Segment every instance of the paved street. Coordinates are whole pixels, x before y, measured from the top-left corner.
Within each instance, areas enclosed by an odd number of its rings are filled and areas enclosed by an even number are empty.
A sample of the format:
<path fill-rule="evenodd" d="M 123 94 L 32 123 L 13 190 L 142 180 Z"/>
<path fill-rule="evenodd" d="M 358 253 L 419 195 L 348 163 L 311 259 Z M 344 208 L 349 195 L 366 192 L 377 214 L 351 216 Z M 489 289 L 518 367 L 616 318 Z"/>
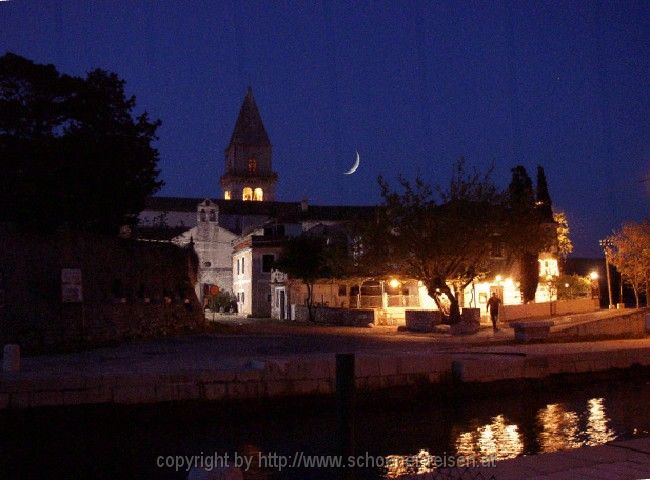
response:
<path fill-rule="evenodd" d="M 457 353 L 468 351 L 475 353 L 554 353 L 603 350 L 623 348 L 650 347 L 650 339 L 616 340 L 593 342 L 521 345 L 514 343 L 512 329 L 504 326 L 495 334 L 490 327 L 484 327 L 476 335 L 457 336 L 400 332 L 394 327 L 359 328 L 284 324 L 275 322 L 234 319 L 219 324 L 215 329 L 218 333 L 136 341 L 118 346 L 75 353 L 44 355 L 22 358 L 22 372 L 82 373 L 87 374 L 147 372 L 169 372 L 221 368 L 236 368 L 251 360 L 277 356 L 286 357 L 296 355 L 329 354 L 348 352 L 375 354 L 386 356 L 408 353 Z M 598 314 L 604 316 L 612 314 L 605 311 Z"/>
<path fill-rule="evenodd" d="M 472 469 L 467 472 L 457 471 L 457 476 L 452 475 L 448 478 L 479 478 L 499 480 L 518 480 L 522 479 L 533 480 L 629 480 L 650 478 L 650 439 L 645 438 L 625 441 L 618 441 L 603 445 L 523 457 L 497 462 L 496 466 Z M 439 474 L 425 474 L 411 477 L 407 480 L 435 480 L 441 478 Z"/>

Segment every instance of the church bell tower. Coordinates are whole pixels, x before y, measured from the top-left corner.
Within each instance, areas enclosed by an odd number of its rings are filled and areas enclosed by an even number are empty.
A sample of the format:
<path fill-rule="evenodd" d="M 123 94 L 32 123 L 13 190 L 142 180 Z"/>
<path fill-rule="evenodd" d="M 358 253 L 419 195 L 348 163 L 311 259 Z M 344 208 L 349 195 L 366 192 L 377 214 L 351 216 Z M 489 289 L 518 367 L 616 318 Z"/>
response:
<path fill-rule="evenodd" d="M 275 197 L 275 189 L 277 181 L 277 174 L 272 171 L 272 147 L 253 96 L 252 90 L 249 86 L 242 105 L 228 146 L 225 150 L 225 168 L 220 180 L 225 199 L 252 201 L 273 201 Z"/>

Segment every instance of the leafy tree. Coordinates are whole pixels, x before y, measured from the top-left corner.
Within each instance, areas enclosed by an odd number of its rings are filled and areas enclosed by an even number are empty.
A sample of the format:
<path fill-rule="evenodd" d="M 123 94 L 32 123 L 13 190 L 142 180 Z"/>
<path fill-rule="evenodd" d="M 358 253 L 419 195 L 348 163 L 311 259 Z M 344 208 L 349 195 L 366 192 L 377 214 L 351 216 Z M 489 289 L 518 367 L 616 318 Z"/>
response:
<path fill-rule="evenodd" d="M 460 321 L 459 296 L 473 280 L 489 269 L 491 242 L 485 241 L 498 230 L 503 215 L 502 196 L 490 178 L 491 171 L 483 175 L 476 170 L 468 171 L 462 158 L 455 165 L 451 181 L 446 188 L 437 188 L 435 195 L 432 188 L 419 178 L 413 184 L 400 178 L 401 191 L 393 191 L 381 176 L 379 180 L 383 204 L 377 211 L 377 217 L 365 227 L 362 235 L 363 239 L 361 266 L 370 274 L 384 274 L 388 272 L 421 280 L 441 310 L 447 314 L 450 324 Z"/>
<path fill-rule="evenodd" d="M 564 300 L 589 297 L 591 294 L 591 280 L 589 277 L 585 277 L 574 274 L 570 275 L 564 274 L 554 278 L 552 287 L 557 293 L 558 300 Z"/>
<path fill-rule="evenodd" d="M 561 258 L 565 260 L 569 254 L 573 251 L 573 244 L 570 238 L 570 231 L 567 217 L 564 212 L 559 211 L 553 213 L 553 218 L 556 225 L 557 243 L 558 253 Z"/>
<path fill-rule="evenodd" d="M 313 322 L 313 295 L 314 285 L 317 280 L 332 277 L 334 273 L 333 263 L 334 251 L 325 237 L 305 234 L 297 237 L 289 238 L 284 245 L 281 255 L 275 263 L 275 267 L 292 278 L 301 279 L 307 289 L 307 304 L 309 320 Z"/>
<path fill-rule="evenodd" d="M 621 274 L 624 279 L 633 289 L 637 308 L 639 307 L 639 295 L 642 289 L 646 288 L 646 303 L 650 297 L 650 223 L 646 221 L 642 223 L 626 223 L 619 231 L 608 237 L 611 246 L 607 247 L 609 260 Z"/>
<path fill-rule="evenodd" d="M 0 156 L 3 174 L 0 180 L 0 220 L 48 230 L 61 226 L 104 232 L 116 232 L 120 225 L 134 223 L 138 213 L 143 209 L 145 198 L 158 190 L 163 185 L 157 178 L 158 151 L 152 147 L 160 121 L 149 121 L 147 112 L 134 116 L 135 98 L 126 96 L 123 81 L 116 74 L 97 69 L 89 72 L 84 78 L 60 74 L 53 65 L 42 65 L 8 52 L 0 58 Z"/>

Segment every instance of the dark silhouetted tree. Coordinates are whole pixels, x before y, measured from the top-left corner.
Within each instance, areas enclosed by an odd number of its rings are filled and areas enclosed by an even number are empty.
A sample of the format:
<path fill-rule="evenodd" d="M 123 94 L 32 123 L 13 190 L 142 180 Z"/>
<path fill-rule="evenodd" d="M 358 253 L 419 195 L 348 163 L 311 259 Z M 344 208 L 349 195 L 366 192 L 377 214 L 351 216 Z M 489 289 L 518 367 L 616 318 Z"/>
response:
<path fill-rule="evenodd" d="M 297 237 L 289 238 L 286 242 L 278 259 L 275 263 L 275 268 L 286 274 L 293 279 L 300 279 L 305 285 L 307 289 L 306 305 L 308 309 L 309 320 L 313 322 L 313 295 L 314 285 L 319 279 L 323 279 L 342 276 L 342 265 L 349 262 L 346 247 L 338 242 L 332 242 L 330 237 L 325 235 L 321 236 L 307 234 L 303 234 Z"/>
<path fill-rule="evenodd" d="M 518 262 L 520 267 L 520 290 L 525 303 L 534 301 L 539 279 L 539 253 L 552 247 L 556 242 L 555 226 L 551 219 L 549 224 L 537 208 L 532 182 L 523 166 L 517 166 L 512 169 L 512 179 L 508 188 L 508 204 L 509 212 L 508 219 L 504 226 L 507 231 L 503 238 L 506 240 L 510 257 Z"/>
<path fill-rule="evenodd" d="M 537 169 L 536 202 L 536 207 L 538 211 L 541 221 L 551 223 L 554 221 L 553 214 L 552 203 L 549 192 L 545 172 L 543 166 L 538 166 Z"/>
<path fill-rule="evenodd" d="M 452 178 L 447 188 L 437 188 L 435 193 L 429 185 L 418 179 L 412 184 L 406 180 L 400 179 L 401 191 L 393 191 L 381 177 L 379 181 L 383 203 L 382 207 L 377 209 L 377 218 L 367 224 L 362 233 L 360 268 L 369 274 L 395 274 L 421 280 L 442 312 L 448 316 L 449 323 L 457 323 L 460 319 L 460 306 L 459 297 L 470 283 L 489 269 L 492 242 L 486 240 L 498 231 L 503 220 L 503 197 L 491 180 L 490 173 L 482 174 L 476 170 L 468 171 L 465 167 L 465 163 L 462 158 L 455 165 Z"/>
<path fill-rule="evenodd" d="M 0 164 L 3 172 L 0 178 L 0 220 L 47 230 L 61 226 L 92 231 L 117 233 L 119 225 L 133 223 L 144 206 L 144 199 L 158 190 L 163 185 L 157 178 L 158 151 L 152 146 L 160 121 L 150 121 L 146 112 L 134 117 L 135 98 L 126 96 L 123 81 L 116 74 L 97 69 L 88 73 L 84 78 L 60 74 L 53 65 L 42 65 L 8 52 L 0 58 Z"/>

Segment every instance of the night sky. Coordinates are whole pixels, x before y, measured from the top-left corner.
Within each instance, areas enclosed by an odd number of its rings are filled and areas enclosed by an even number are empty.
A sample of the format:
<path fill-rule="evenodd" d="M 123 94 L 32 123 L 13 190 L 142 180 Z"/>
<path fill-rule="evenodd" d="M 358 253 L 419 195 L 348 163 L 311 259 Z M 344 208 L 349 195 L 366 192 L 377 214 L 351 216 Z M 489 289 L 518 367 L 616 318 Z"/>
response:
<path fill-rule="evenodd" d="M 164 195 L 221 197 L 218 179 L 223 167 L 223 155 L 247 86 L 251 85 L 274 148 L 274 168 L 279 174 L 279 200 L 299 200 L 306 195 L 313 204 L 371 204 L 379 201 L 376 176 L 415 178 L 416 174 L 434 183 L 447 182 L 453 161 L 461 156 L 483 168 L 494 161 L 496 182 L 506 187 L 512 166 L 522 163 L 533 177 L 538 163 L 545 167 L 555 208 L 567 211 L 577 255 L 599 255 L 597 241 L 627 220 L 642 220 L 647 214 L 650 185 L 639 182 L 650 174 L 650 6 L 648 2 L 405 2 L 329 2 L 325 4 L 272 2 L 216 2 L 146 1 L 112 2 L 14 0 L 0 3 L 0 53 L 9 50 L 40 63 L 53 63 L 63 72 L 80 75 L 95 67 L 115 71 L 126 80 L 128 93 L 136 95 L 139 108 L 164 121 L 158 133 Z M 359 150 L 362 164 L 355 175 L 343 176 Z"/>

